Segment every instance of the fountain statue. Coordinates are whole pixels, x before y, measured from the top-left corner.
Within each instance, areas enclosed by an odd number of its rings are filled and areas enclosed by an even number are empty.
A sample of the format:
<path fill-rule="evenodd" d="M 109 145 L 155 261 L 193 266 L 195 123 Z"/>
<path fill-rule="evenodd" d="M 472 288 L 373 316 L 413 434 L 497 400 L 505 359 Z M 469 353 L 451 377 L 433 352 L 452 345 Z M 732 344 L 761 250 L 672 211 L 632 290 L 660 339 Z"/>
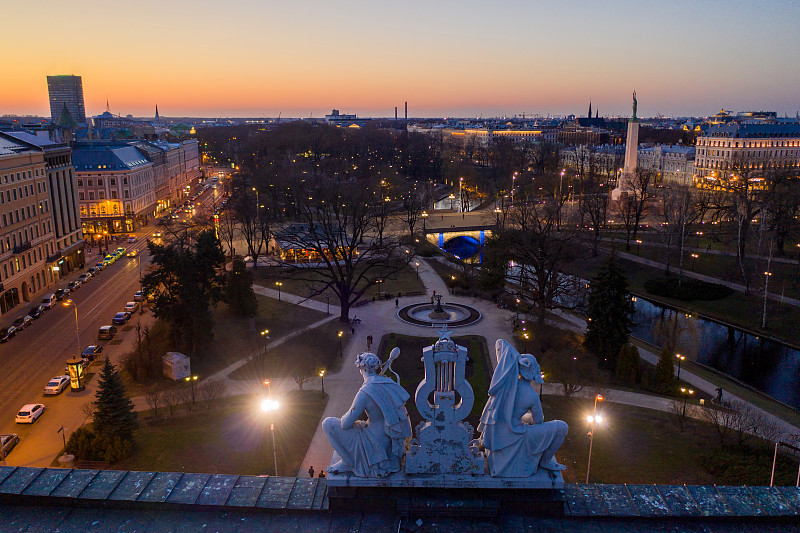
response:
<path fill-rule="evenodd" d="M 442 298 L 442 295 L 436 295 L 433 297 L 435 301 L 435 306 L 433 310 L 429 314 L 430 319 L 447 319 L 451 316 L 444 309 L 441 302 Z"/>

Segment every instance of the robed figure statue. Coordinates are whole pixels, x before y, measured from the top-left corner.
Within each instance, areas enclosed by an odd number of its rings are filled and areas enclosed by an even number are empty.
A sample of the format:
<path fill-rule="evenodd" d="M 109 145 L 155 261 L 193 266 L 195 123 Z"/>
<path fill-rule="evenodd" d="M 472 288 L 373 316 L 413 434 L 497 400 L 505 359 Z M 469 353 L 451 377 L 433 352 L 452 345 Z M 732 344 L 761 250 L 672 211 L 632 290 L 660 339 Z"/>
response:
<path fill-rule="evenodd" d="M 535 358 L 529 354 L 521 354 L 506 341 L 501 339 L 496 342 L 497 367 L 493 375 L 489 391 L 489 398 L 482 414 L 478 428 L 486 452 L 490 475 L 494 477 L 531 477 L 541 468 L 552 471 L 565 470 L 564 466 L 556 462 L 554 455 L 563 442 L 568 432 L 568 424 L 559 420 L 545 422 L 540 400 L 530 382 L 543 383 L 540 368 Z M 522 418 L 529 413 L 532 419 L 532 424 Z"/>
<path fill-rule="evenodd" d="M 361 353 L 356 358 L 356 364 L 365 380 L 354 399 L 350 409 L 342 418 L 328 417 L 323 422 L 323 428 L 334 451 L 332 463 L 326 470 L 335 474 L 350 474 L 361 477 L 384 477 L 401 469 L 400 460 L 405 452 L 406 440 L 412 433 L 410 421 L 404 404 L 410 396 L 397 382 L 380 374 L 385 367 L 374 353 Z M 363 412 L 367 413 L 368 421 L 358 420 Z"/>

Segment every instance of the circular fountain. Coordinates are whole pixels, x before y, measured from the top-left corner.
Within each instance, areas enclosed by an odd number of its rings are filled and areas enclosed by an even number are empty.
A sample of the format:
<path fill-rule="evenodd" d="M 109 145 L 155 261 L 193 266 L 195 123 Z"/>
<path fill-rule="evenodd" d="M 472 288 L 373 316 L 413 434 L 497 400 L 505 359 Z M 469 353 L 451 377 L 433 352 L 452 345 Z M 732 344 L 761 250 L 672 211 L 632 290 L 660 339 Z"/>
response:
<path fill-rule="evenodd" d="M 452 303 L 442 303 L 442 295 L 436 295 L 434 303 L 424 303 L 405 306 L 398 311 L 398 318 L 407 323 L 429 327 L 439 327 L 446 325 L 451 328 L 466 326 L 473 324 L 481 319 L 481 313 L 470 306 Z"/>

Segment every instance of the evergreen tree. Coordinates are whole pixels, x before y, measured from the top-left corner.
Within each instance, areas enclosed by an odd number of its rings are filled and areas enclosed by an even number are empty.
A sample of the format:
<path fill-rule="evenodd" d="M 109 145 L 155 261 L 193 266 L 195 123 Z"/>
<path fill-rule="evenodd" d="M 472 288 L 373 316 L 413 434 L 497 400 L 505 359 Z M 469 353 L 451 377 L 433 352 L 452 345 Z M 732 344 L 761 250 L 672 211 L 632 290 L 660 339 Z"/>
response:
<path fill-rule="evenodd" d="M 101 371 L 94 403 L 96 408 L 93 416 L 96 436 L 100 438 L 107 438 L 118 437 L 123 440 L 132 440 L 133 431 L 137 428 L 137 417 L 133 403 L 127 395 L 124 387 L 117 371 L 107 357 Z"/>
<path fill-rule="evenodd" d="M 244 316 L 254 316 L 258 308 L 258 303 L 252 286 L 253 282 L 253 277 L 251 272 L 246 269 L 244 262 L 240 259 L 234 259 L 231 272 L 227 275 L 227 282 L 225 292 L 225 299 L 230 306 L 233 313 Z"/>
<path fill-rule="evenodd" d="M 622 384 L 631 386 L 636 384 L 639 379 L 640 371 L 640 355 L 637 347 L 627 342 L 621 349 L 617 357 L 615 375 L 617 381 Z"/>
<path fill-rule="evenodd" d="M 613 254 L 591 282 L 588 300 L 588 325 L 584 341 L 587 348 L 597 356 L 603 365 L 614 370 L 616 363 L 616 357 L 620 350 L 628 341 L 630 330 L 632 324 L 633 304 L 627 292 L 627 281 Z"/>
<path fill-rule="evenodd" d="M 672 352 L 665 347 L 661 352 L 655 368 L 654 386 L 657 391 L 666 393 L 671 391 L 675 387 L 674 378 L 674 366 Z"/>
<path fill-rule="evenodd" d="M 482 288 L 488 290 L 504 288 L 509 263 L 508 258 L 508 250 L 504 242 L 498 237 L 494 235 L 485 239 L 480 274 L 480 283 Z"/>

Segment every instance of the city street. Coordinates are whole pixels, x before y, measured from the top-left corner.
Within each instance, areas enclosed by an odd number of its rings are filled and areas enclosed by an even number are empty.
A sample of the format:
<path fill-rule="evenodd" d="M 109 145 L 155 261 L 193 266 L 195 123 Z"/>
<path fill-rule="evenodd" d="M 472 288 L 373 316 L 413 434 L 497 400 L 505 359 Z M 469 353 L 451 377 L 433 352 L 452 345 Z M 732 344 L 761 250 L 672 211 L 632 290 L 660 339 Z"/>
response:
<path fill-rule="evenodd" d="M 48 466 L 60 454 L 64 444 L 59 429 L 63 424 L 67 437 L 86 420 L 82 406 L 93 400 L 101 364 L 107 355 L 116 365 L 124 354 L 133 349 L 136 337 L 135 326 L 141 319 L 143 327 L 153 322 L 151 313 L 134 313 L 127 325 L 119 328 L 118 336 L 112 341 L 97 341 L 97 331 L 102 326 L 111 324 L 112 317 L 124 308 L 125 303 L 132 300 L 139 287 L 139 268 L 145 274 L 149 259 L 145 242 L 157 231 L 164 231 L 158 225 L 151 224 L 136 233 L 136 243 L 128 243 L 124 240 L 109 243 L 110 248 L 136 249 L 141 253 L 135 258 L 124 256 L 65 298 L 6 343 L 0 346 L 0 434 L 17 433 L 21 440 L 7 457 L 7 464 L 18 466 Z M 84 391 L 74 393 L 68 388 L 57 396 L 43 395 L 43 388 L 52 377 L 65 374 L 65 363 L 77 350 L 75 307 L 63 305 L 68 297 L 77 305 L 81 350 L 91 344 L 103 345 L 103 351 L 88 370 L 93 374 Z M 43 403 L 46 410 L 34 424 L 15 424 L 14 417 L 21 407 L 30 403 Z M 86 267 L 71 274 L 50 291 L 66 286 L 102 258 L 94 246 L 87 254 Z M 2 318 L 8 322 L 25 313 L 47 293 L 43 292 L 33 301 L 22 304 Z M 198 203 L 211 202 L 213 188 L 198 197 Z"/>

